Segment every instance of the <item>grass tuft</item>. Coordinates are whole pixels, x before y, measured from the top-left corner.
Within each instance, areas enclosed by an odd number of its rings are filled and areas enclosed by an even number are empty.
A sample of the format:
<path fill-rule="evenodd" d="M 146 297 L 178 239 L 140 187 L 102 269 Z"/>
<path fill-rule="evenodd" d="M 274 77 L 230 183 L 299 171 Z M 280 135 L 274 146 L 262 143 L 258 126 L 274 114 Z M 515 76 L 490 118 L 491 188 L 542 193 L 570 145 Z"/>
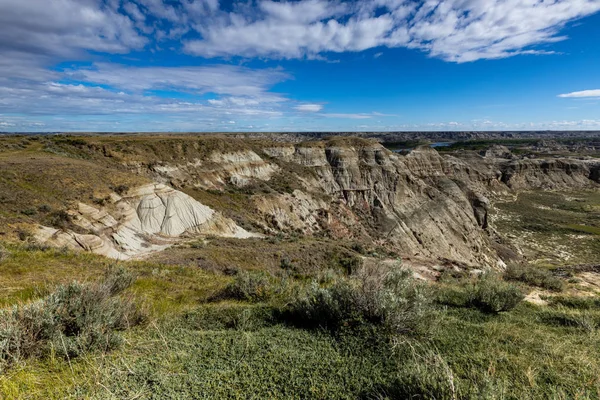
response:
<path fill-rule="evenodd" d="M 487 272 L 461 285 L 455 285 L 438 289 L 437 301 L 440 303 L 457 307 L 465 307 L 476 308 L 486 313 L 496 314 L 500 312 L 513 310 L 524 298 L 524 295 L 520 288 L 513 284 L 502 280 L 499 276 L 491 272 Z"/>

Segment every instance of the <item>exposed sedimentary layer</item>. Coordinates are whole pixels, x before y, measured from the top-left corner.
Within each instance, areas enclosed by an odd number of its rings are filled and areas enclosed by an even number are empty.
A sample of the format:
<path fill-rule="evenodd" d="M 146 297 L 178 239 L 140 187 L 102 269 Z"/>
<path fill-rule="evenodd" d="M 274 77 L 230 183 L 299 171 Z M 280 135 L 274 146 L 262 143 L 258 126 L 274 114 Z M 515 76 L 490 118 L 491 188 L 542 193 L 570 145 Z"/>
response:
<path fill-rule="evenodd" d="M 296 233 L 308 235 L 323 235 L 351 240 L 367 240 L 394 250 L 402 256 L 444 260 L 476 266 L 502 266 L 493 241 L 495 234 L 488 220 L 488 206 L 496 195 L 520 190 L 584 188 L 599 187 L 600 165 L 599 161 L 568 158 L 532 159 L 514 156 L 506 147 L 494 146 L 480 154 L 473 153 L 442 155 L 428 146 L 418 147 L 406 155 L 394 153 L 371 140 L 339 139 L 297 144 L 272 142 L 259 145 L 240 140 L 234 148 L 209 150 L 201 154 L 202 142 L 186 142 L 187 150 L 175 140 L 164 145 L 169 153 L 157 161 L 155 152 L 146 158 L 143 147 L 133 147 L 123 154 L 103 146 L 105 156 L 136 173 L 151 177 L 154 181 L 167 183 L 176 189 L 191 188 L 226 192 L 243 188 L 247 209 L 243 217 L 267 234 Z M 217 212 L 186 195 L 165 185 L 149 185 L 130 191 L 122 198 L 114 194 L 111 204 L 101 209 L 81 204 L 72 216 L 86 234 L 43 229 L 44 240 L 81 247 L 112 256 L 127 257 L 161 249 L 182 236 L 207 233 L 245 238 L 252 235 Z M 277 182 L 293 182 L 292 186 L 279 187 Z"/>
<path fill-rule="evenodd" d="M 37 239 L 42 242 L 58 246 L 67 246 L 74 249 L 82 249 L 113 258 L 124 259 L 163 249 L 177 242 L 182 236 L 196 234 L 209 234 L 218 236 L 244 238 L 259 236 L 245 230 L 212 209 L 200 203 L 188 195 L 162 184 L 150 184 L 130 190 L 122 196 L 112 193 L 110 204 L 99 209 L 87 204 L 79 203 L 77 209 L 70 212 L 73 223 L 87 233 L 78 233 L 71 230 L 65 231 L 42 226 L 36 234 Z"/>

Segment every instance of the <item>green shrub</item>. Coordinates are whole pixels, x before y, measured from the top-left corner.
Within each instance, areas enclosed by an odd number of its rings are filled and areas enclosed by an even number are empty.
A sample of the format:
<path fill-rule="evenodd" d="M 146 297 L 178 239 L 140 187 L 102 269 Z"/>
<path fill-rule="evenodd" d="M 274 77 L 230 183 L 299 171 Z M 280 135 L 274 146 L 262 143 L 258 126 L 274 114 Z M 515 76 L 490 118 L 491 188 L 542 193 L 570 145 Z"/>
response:
<path fill-rule="evenodd" d="M 52 350 L 57 354 L 71 358 L 93 350 L 107 351 L 119 345 L 121 337 L 115 332 L 143 322 L 143 316 L 132 300 L 117 296 L 132 284 L 134 278 L 123 269 L 110 269 L 102 282 L 86 285 L 75 282 L 65 286 L 60 286 L 54 293 L 43 299 L 30 304 L 1 311 L 0 328 L 0 371 L 16 362 L 32 357 L 39 357 Z"/>
<path fill-rule="evenodd" d="M 591 297 L 573 297 L 553 296 L 548 299 L 551 305 L 559 305 L 564 306 L 569 308 L 585 310 L 600 309 L 600 298 L 595 296 Z"/>
<path fill-rule="evenodd" d="M 443 286 L 436 291 L 436 301 L 439 303 L 456 307 L 472 307 L 488 313 L 497 313 L 511 310 L 515 307 L 523 300 L 524 296 L 522 292 L 516 285 L 503 281 L 494 273 L 488 272 L 477 277 L 460 285 Z"/>
<path fill-rule="evenodd" d="M 520 289 L 515 285 L 507 282 L 502 281 L 499 277 L 492 273 L 483 273 L 469 289 L 469 303 L 474 306 L 485 312 L 494 313 L 511 310 L 517 306 L 523 299 L 524 295 Z"/>
<path fill-rule="evenodd" d="M 48 213 L 52 210 L 50 206 L 46 204 L 45 204 L 38 206 L 38 211 L 42 213 Z"/>
<path fill-rule="evenodd" d="M 31 231 L 19 228 L 17 231 L 16 230 L 19 240 L 24 241 L 28 241 L 32 239 L 33 237 L 33 235 Z"/>
<path fill-rule="evenodd" d="M 372 324 L 391 334 L 420 332 L 427 324 L 431 309 L 423 286 L 415 282 L 410 271 L 404 269 L 378 266 L 370 268 L 363 268 L 351 278 L 340 278 L 328 287 L 321 287 L 316 281 L 311 284 L 305 293 L 293 300 L 284 312 L 289 321 L 302 327 L 315 328 L 323 328 L 335 331 L 346 327 L 358 328 L 366 324 Z"/>
<path fill-rule="evenodd" d="M 254 302 L 258 302 L 267 301 L 276 294 L 282 291 L 283 282 L 275 282 L 275 278 L 267 273 L 255 272 L 239 271 L 236 275 L 234 279 L 224 290 L 218 297 Z"/>
<path fill-rule="evenodd" d="M 120 195 L 123 195 L 130 190 L 129 186 L 122 184 L 112 188 L 114 191 L 115 192 Z"/>
<path fill-rule="evenodd" d="M 66 230 L 72 228 L 73 223 L 71 215 L 67 211 L 63 210 L 57 210 L 49 213 L 49 224 L 53 227 L 59 229 Z"/>
<path fill-rule="evenodd" d="M 510 265 L 507 269 L 504 275 L 504 279 L 523 282 L 533 286 L 541 287 L 553 291 L 562 291 L 564 287 L 564 282 L 559 278 L 553 275 L 549 270 L 540 268 L 530 267 L 519 265 Z"/>
<path fill-rule="evenodd" d="M 4 247 L 0 245 L 0 264 L 6 260 L 10 257 L 10 255 L 9 251 L 4 248 Z"/>

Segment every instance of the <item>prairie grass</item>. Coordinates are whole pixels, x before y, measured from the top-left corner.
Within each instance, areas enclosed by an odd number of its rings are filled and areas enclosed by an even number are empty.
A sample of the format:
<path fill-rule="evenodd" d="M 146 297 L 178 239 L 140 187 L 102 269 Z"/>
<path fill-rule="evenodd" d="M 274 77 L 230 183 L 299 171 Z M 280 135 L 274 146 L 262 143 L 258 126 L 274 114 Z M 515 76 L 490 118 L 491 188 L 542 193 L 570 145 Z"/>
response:
<path fill-rule="evenodd" d="M 110 353 L 90 353 L 69 361 L 56 355 L 18 365 L 0 377 L 0 396 L 17 399 L 34 398 L 54 399 L 73 398 L 135 398 L 147 399 L 170 398 L 244 398 L 419 399 L 472 399 L 597 398 L 600 388 L 600 337 L 597 326 L 589 323 L 600 318 L 600 310 L 594 301 L 574 301 L 565 296 L 544 308 L 521 302 L 511 310 L 498 313 L 484 312 L 474 306 L 450 307 L 434 302 L 435 319 L 430 321 L 427 313 L 422 320 L 431 327 L 425 336 L 407 335 L 405 330 L 391 334 L 377 318 L 371 319 L 368 315 L 382 316 L 376 311 L 399 302 L 379 301 L 387 296 L 360 300 L 359 309 L 374 309 L 373 314 L 364 314 L 360 325 L 350 329 L 343 326 L 332 335 L 329 329 L 307 329 L 309 325 L 290 324 L 280 313 L 286 307 L 294 307 L 294 294 L 287 303 L 276 297 L 213 301 L 210 297 L 223 291 L 236 278 L 204 272 L 193 268 L 155 267 L 154 271 L 131 262 L 130 268 L 140 277 L 132 289 L 150 299 L 150 321 L 143 329 L 135 328 L 122 333 L 123 345 Z M 375 279 L 377 283 L 368 287 L 391 290 L 380 275 L 359 278 L 328 274 L 328 279 L 318 279 L 323 290 L 351 280 L 357 293 L 366 293 L 357 281 Z M 177 302 L 173 296 L 162 308 L 159 297 L 167 297 L 172 290 L 196 300 Z M 463 281 L 441 283 L 447 289 L 465 290 Z M 185 287 L 204 284 L 212 286 L 199 292 Z M 398 293 L 414 290 L 407 287 Z"/>

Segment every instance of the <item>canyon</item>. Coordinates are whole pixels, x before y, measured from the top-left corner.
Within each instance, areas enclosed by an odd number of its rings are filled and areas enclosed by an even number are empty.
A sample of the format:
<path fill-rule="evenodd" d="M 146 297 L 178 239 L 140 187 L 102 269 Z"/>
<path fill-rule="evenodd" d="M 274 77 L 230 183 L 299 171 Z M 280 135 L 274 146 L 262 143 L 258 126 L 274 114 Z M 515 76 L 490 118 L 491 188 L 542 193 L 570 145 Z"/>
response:
<path fill-rule="evenodd" d="M 190 238 L 207 235 L 240 238 L 292 235 L 323 237 L 378 246 L 396 254 L 404 260 L 418 263 L 439 262 L 471 267 L 503 269 L 508 261 L 502 255 L 520 253 L 496 231 L 489 215 L 494 200 L 528 191 L 545 190 L 597 190 L 600 183 L 600 160 L 590 157 L 559 157 L 533 158 L 514 154 L 505 146 L 491 145 L 484 151 L 439 152 L 425 144 L 405 153 L 395 153 L 373 139 L 339 137 L 303 142 L 241 138 L 177 136 L 171 137 L 92 137 L 83 139 L 57 138 L 46 141 L 41 151 L 60 155 L 62 159 L 85 160 L 87 169 L 99 165 L 139 180 L 137 184 L 116 191 L 108 187 L 91 189 L 105 191 L 100 205 L 87 198 L 72 198 L 64 204 L 70 225 L 67 229 L 29 222 L 36 240 L 49 245 L 89 251 L 120 259 L 143 257 Z"/>

